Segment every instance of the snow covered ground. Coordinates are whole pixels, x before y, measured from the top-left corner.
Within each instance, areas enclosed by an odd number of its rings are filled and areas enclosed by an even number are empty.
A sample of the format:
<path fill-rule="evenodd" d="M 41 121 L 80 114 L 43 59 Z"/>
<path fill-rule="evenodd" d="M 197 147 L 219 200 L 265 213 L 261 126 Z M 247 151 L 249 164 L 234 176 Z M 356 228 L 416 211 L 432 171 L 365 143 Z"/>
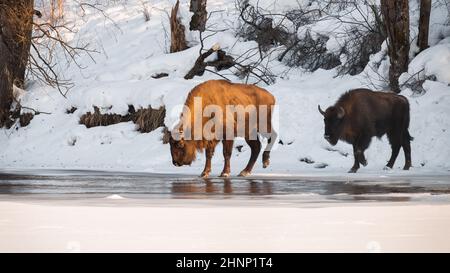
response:
<path fill-rule="evenodd" d="M 447 233 L 450 222 L 450 205 L 444 204 L 439 205 L 371 204 L 342 204 L 338 206 L 317 205 L 300 207 L 269 203 L 262 206 L 250 201 L 234 202 L 230 204 L 229 200 L 210 200 L 206 201 L 190 200 L 172 201 L 172 206 L 167 206 L 166 202 L 149 202 L 145 205 L 128 200 L 114 198 L 110 199 L 55 201 L 0 200 L 0 252 L 97 252 L 101 251 L 144 252 L 299 252 L 303 251 L 316 252 L 450 252 L 450 238 Z"/>
<path fill-rule="evenodd" d="M 201 155 L 191 167 L 176 168 L 172 165 L 168 146 L 162 144 L 160 130 L 142 134 L 136 131 L 133 123 L 122 123 L 105 127 L 86 128 L 78 123 L 80 116 L 88 111 L 92 111 L 94 105 L 109 113 L 126 113 L 129 103 L 138 108 L 151 105 L 154 109 L 164 104 L 167 110 L 166 125 L 172 125 L 179 116 L 179 107 L 192 87 L 206 80 L 219 77 L 211 73 L 186 81 L 182 78 L 192 66 L 198 55 L 198 34 L 188 31 L 187 36 L 191 48 L 183 52 L 168 54 L 168 41 L 165 32 L 168 28 L 168 19 L 164 10 L 169 11 L 175 1 L 152 0 L 147 2 L 151 17 L 149 22 L 144 21 L 141 1 L 111 2 L 105 12 L 114 20 L 114 24 L 97 13 L 87 14 L 83 20 L 70 13 L 70 2 L 66 11 L 68 18 L 75 18 L 78 31 L 73 40 L 81 39 L 90 42 L 101 54 L 94 55 L 95 64 L 86 56 L 79 58 L 80 63 L 87 66 L 83 71 L 74 66 L 60 67 L 62 73 L 73 80 L 75 87 L 69 91 L 67 100 L 54 89 L 31 82 L 26 93 L 21 99 L 23 105 L 51 114 L 36 115 L 28 127 L 20 128 L 2 129 L 0 133 L 0 167 L 4 169 L 15 168 L 57 168 L 189 173 L 199 174 L 203 166 L 204 159 Z M 312 73 L 297 69 L 292 69 L 270 86 L 261 85 L 275 95 L 279 109 L 279 136 L 285 145 L 276 145 L 272 153 L 271 166 L 267 169 L 262 169 L 260 162 L 255 166 L 254 173 L 300 174 L 343 174 L 350 168 L 353 162 L 351 146 L 342 142 L 332 148 L 323 138 L 323 124 L 322 117 L 317 110 L 317 104 L 326 107 L 334 103 L 343 92 L 353 88 L 368 86 L 368 82 L 364 75 L 335 77 L 337 71 L 320 69 Z M 427 93 L 420 96 L 415 95 L 408 88 L 401 93 L 409 99 L 411 106 L 411 120 L 410 131 L 414 138 L 412 146 L 413 169 L 406 174 L 425 173 L 449 173 L 450 169 L 450 65 L 450 39 L 438 39 L 450 33 L 450 28 L 445 23 L 447 11 L 433 9 L 432 46 L 413 60 L 409 71 L 411 75 L 424 68 L 421 76 L 435 74 L 437 81 L 425 81 L 423 86 Z M 219 29 L 229 29 L 206 39 L 205 48 L 217 43 L 229 53 L 236 56 L 253 46 L 254 42 L 245 42 L 233 34 L 237 15 L 233 1 L 209 0 L 208 11 L 222 10 L 211 15 L 210 24 Z M 401 153 L 393 170 L 387 172 L 382 170 L 391 153 L 387 139 L 378 140 L 374 139 L 366 154 L 369 166 L 360 169 L 360 173 L 381 175 L 392 173 L 401 175 L 404 159 Z M 237 174 L 244 166 L 251 154 L 243 141 L 239 140 L 235 145 L 244 144 L 242 153 L 235 151 L 232 160 L 232 174 Z M 297 1 L 259 1 L 269 8 L 284 10 L 297 5 Z M 222 164 L 221 146 L 214 157 L 212 176 L 220 173 Z M 281 73 L 288 68 L 274 60 L 271 65 L 274 72 Z M 183 21 L 189 16 L 188 1 L 181 1 Z M 168 77 L 154 80 L 151 75 L 161 72 L 169 73 Z M 78 108 L 72 115 L 65 112 L 73 106 Z M 315 163 L 309 164 L 299 160 L 306 157 Z M 230 76 L 232 80 L 239 81 L 237 77 Z"/>

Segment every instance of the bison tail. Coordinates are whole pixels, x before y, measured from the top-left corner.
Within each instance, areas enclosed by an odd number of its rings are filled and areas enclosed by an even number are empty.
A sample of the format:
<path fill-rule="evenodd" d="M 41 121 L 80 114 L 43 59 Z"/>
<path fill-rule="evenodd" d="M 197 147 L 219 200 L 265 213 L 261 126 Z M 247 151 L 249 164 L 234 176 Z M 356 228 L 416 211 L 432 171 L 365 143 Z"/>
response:
<path fill-rule="evenodd" d="M 408 130 L 407 131 L 407 136 L 410 141 L 413 141 L 414 139 L 415 138 L 411 136 Z"/>
<path fill-rule="evenodd" d="M 414 138 L 410 135 L 408 128 L 409 128 L 410 118 L 410 109 L 409 104 L 406 98 L 405 97 L 406 102 L 406 106 L 405 113 L 404 118 L 405 116 L 405 124 L 404 122 L 405 127 L 404 127 L 406 131 L 406 137 L 410 140 L 408 141 L 413 141 Z"/>

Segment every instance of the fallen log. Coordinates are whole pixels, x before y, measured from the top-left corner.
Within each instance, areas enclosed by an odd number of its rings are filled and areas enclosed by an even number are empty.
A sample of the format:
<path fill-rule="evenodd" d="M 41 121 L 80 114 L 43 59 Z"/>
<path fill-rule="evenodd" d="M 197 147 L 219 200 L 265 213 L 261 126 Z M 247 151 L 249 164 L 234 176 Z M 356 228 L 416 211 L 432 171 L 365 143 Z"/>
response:
<path fill-rule="evenodd" d="M 215 45 L 205 52 L 200 55 L 197 59 L 194 65 L 190 70 L 184 77 L 186 79 L 191 79 L 195 76 L 201 76 L 204 74 L 205 70 L 208 66 L 214 67 L 218 71 L 219 71 L 233 67 L 236 63 L 235 64 L 234 58 L 228 55 L 222 50 L 221 50 L 219 45 L 215 43 Z M 217 59 L 209 62 L 204 62 L 208 57 L 217 51 Z"/>

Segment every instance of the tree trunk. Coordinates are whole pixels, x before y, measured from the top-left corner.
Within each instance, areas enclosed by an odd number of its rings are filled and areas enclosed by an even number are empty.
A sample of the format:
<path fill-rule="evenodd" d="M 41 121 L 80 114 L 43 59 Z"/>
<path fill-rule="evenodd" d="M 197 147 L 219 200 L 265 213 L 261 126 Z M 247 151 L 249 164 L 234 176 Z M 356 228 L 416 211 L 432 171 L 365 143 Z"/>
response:
<path fill-rule="evenodd" d="M 10 53 L 9 64 L 9 68 L 12 73 L 13 81 L 18 87 L 23 88 L 27 63 L 30 50 L 32 33 L 32 27 L 34 11 L 34 0 L 2 0 L 2 7 L 0 13 L 0 21 L 2 25 L 2 32 L 3 40 L 9 49 Z"/>
<path fill-rule="evenodd" d="M 409 53 L 410 46 L 409 41 L 409 7 L 408 0 L 381 0 L 381 9 L 386 28 L 387 38 L 388 52 L 390 59 L 389 80 L 389 84 L 392 91 L 399 93 L 400 91 L 398 80 L 399 76 L 408 69 Z"/>
<path fill-rule="evenodd" d="M 63 16 L 63 0 L 50 0 L 50 19 L 53 25 L 59 18 L 60 20 Z"/>
<path fill-rule="evenodd" d="M 31 43 L 32 27 L 34 8 L 34 0 L 1 0 L 0 5 L 0 126 L 3 126 L 8 119 L 10 108 L 12 101 L 12 97 L 13 84 L 21 88 L 23 88 Z"/>
<path fill-rule="evenodd" d="M 188 48 L 186 43 L 185 36 L 185 28 L 179 20 L 177 16 L 178 14 L 179 4 L 179 0 L 177 0 L 177 2 L 171 11 L 170 23 L 171 31 L 171 42 L 170 51 L 171 53 L 176 52 L 178 52 L 184 50 Z"/>
<path fill-rule="evenodd" d="M 202 32 L 205 31 L 206 24 L 207 18 L 207 13 L 206 8 L 207 4 L 207 0 L 191 0 L 190 3 L 190 11 L 194 13 L 194 14 L 191 19 L 190 24 L 190 30 L 197 30 Z"/>
<path fill-rule="evenodd" d="M 11 75 L 9 71 L 9 67 L 7 64 L 7 58 L 8 54 L 3 42 L 1 35 L 0 37 L 0 128 L 4 126 L 8 122 L 9 118 L 10 107 L 12 102 L 13 84 Z"/>
<path fill-rule="evenodd" d="M 428 48 L 428 43 L 429 25 L 431 9 L 431 0 L 420 0 L 420 11 L 419 26 L 419 30 L 417 44 L 419 48 L 419 53 L 427 48 Z"/>

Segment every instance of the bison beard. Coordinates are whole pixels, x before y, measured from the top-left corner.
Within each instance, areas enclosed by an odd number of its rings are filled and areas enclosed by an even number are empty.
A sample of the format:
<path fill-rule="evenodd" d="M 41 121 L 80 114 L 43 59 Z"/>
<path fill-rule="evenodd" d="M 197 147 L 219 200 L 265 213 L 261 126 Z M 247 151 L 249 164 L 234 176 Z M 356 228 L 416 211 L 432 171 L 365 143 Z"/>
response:
<path fill-rule="evenodd" d="M 268 144 L 262 156 L 263 166 L 265 168 L 269 165 L 270 151 L 276 139 L 277 135 L 273 129 L 271 122 L 272 108 L 275 103 L 275 98 L 267 91 L 254 85 L 240 84 L 235 84 L 222 80 L 209 80 L 195 87 L 189 94 L 184 105 L 193 113 L 188 119 L 182 115 L 180 119 L 180 124 L 187 120 L 189 130 L 185 132 L 180 128 L 174 129 L 173 133 L 166 130 L 164 139 L 170 144 L 172 163 L 176 166 L 190 165 L 195 160 L 197 151 L 205 150 L 206 160 L 204 169 L 200 177 L 208 177 L 211 171 L 211 160 L 213 156 L 216 145 L 221 141 L 223 145 L 224 167 L 220 177 L 228 177 L 230 174 L 230 161 L 233 149 L 234 137 L 240 136 L 236 127 L 237 121 L 232 118 L 234 129 L 233 136 L 226 136 L 223 138 L 215 138 L 211 139 L 203 137 L 202 139 L 184 139 L 185 135 L 195 136 L 194 128 L 196 123 L 194 120 L 198 118 L 194 113 L 199 109 L 194 109 L 195 99 L 201 98 L 202 104 L 202 109 L 200 109 L 203 115 L 206 106 L 211 105 L 217 106 L 225 113 L 227 106 L 263 106 L 267 107 L 267 117 L 261 117 L 259 112 L 256 112 L 258 121 L 262 118 L 266 119 L 264 129 L 260 128 L 260 122 L 251 122 L 251 119 L 246 116 L 245 121 L 245 134 L 244 138 L 251 149 L 251 155 L 247 166 L 240 172 L 239 176 L 246 176 L 250 174 L 261 150 L 261 143 L 257 134 L 268 137 Z M 201 132 L 210 118 L 201 116 Z M 221 125 L 226 126 L 228 119 L 224 114 Z M 256 139 L 253 137 L 252 132 L 256 132 Z M 224 126 L 223 130 L 225 133 L 226 129 Z"/>
<path fill-rule="evenodd" d="M 405 156 L 405 161 L 404 170 L 408 170 L 411 166 L 411 153 L 410 142 L 412 138 L 408 132 L 410 117 L 408 100 L 403 96 L 397 95 L 393 93 L 380 92 L 376 92 L 366 89 L 354 89 L 342 95 L 335 105 L 328 108 L 324 111 L 318 107 L 320 113 L 324 116 L 325 130 L 324 138 L 332 145 L 336 145 L 338 140 L 342 140 L 353 145 L 354 160 L 354 164 L 349 172 L 355 173 L 359 168 L 361 164 L 366 166 L 367 162 L 363 153 L 368 147 L 373 136 L 381 137 L 386 133 L 392 149 L 392 153 L 386 167 L 392 168 L 402 146 Z"/>

